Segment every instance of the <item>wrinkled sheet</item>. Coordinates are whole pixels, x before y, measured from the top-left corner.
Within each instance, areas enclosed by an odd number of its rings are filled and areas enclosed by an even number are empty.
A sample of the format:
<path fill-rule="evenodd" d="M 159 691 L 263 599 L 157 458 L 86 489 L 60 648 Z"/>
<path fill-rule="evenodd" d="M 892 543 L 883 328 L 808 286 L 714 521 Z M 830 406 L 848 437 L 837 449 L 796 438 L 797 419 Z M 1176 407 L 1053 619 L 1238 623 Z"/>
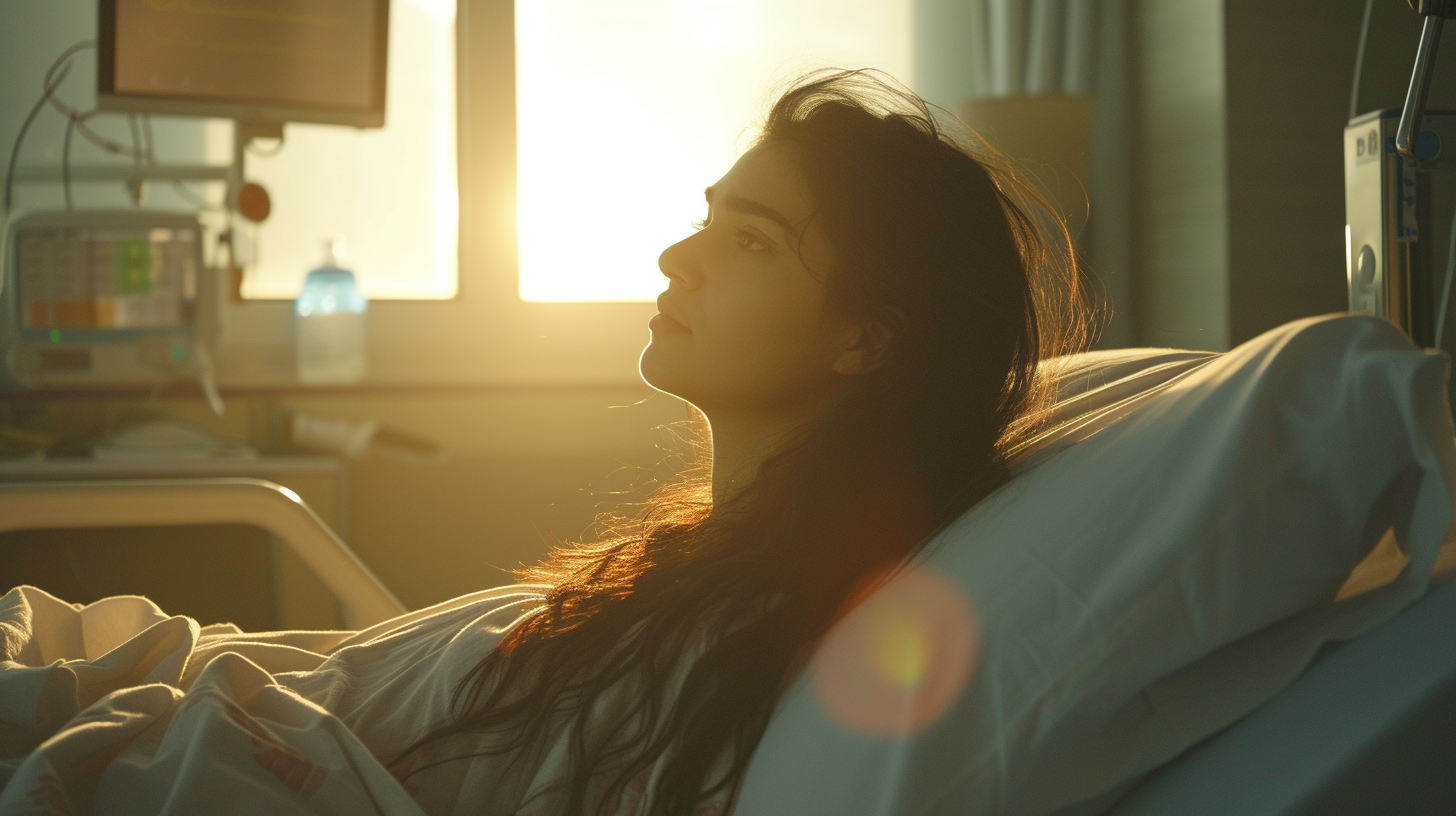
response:
<path fill-rule="evenodd" d="M 415 815 L 479 810 L 461 785 L 436 785 L 419 801 L 383 765 L 444 714 L 455 684 L 515 620 L 539 604 L 539 587 L 515 586 L 479 592 L 357 632 L 291 632 L 246 634 L 229 624 L 201 627 L 191 618 L 167 615 L 143 597 L 112 597 L 81 608 L 32 587 L 20 587 L 0 598 L 0 814 L 271 813 Z"/>

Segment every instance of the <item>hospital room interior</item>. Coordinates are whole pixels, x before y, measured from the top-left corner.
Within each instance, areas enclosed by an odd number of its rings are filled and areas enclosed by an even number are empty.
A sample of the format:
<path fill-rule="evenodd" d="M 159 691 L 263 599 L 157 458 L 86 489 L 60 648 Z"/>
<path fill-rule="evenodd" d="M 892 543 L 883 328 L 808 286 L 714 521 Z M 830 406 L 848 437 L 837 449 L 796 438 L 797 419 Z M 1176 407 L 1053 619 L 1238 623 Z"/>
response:
<path fill-rule="evenodd" d="M 704 198 L 724 213 L 770 107 L 795 81 L 849 68 L 925 101 L 941 126 L 1006 164 L 1060 224 L 1092 318 L 1083 345 L 1037 370 L 1057 372 L 1048 422 L 1011 450 L 1005 486 L 946 519 L 895 574 L 848 600 L 802 673 L 792 672 L 726 807 L 704 813 L 1307 814 L 1456 812 L 1456 595 L 1443 579 L 1456 570 L 1448 303 L 1456 259 L 1456 183 L 1441 148 L 1456 132 L 1456 44 L 1439 42 L 1451 0 L 13 0 L 0 5 L 0 347 L 0 593 L 0 697 L 27 698 L 34 673 L 97 665 L 184 617 L 197 644 L 236 633 L 338 633 L 332 640 L 276 640 L 326 662 L 460 607 L 464 597 L 545 575 L 525 571 L 559 548 L 612 535 L 672 483 L 713 466 L 702 412 L 649 377 L 650 344 L 687 342 L 674 251 L 709 233 Z M 389 762 L 343 761 L 239 702 L 293 757 L 331 772 L 301 779 L 247 761 L 248 780 L 165 765 L 166 751 L 208 753 L 216 737 L 181 734 L 185 704 L 136 770 L 55 771 L 63 742 L 95 707 L 126 706 L 131 688 L 86 698 L 40 735 L 41 716 L 0 700 L 0 812 L 209 812 L 208 798 L 236 783 L 243 812 L 359 812 L 364 789 L 377 812 L 567 813 L 475 791 L 442 810 Z M 861 622 L 884 661 L 903 717 L 877 714 L 871 686 L 832 679 Z M 174 681 L 136 669 L 133 685 L 213 683 L 198 644 Z M 107 644 L 57 652 L 44 621 Z M 272 674 L 307 672 L 267 650 L 236 652 Z M 676 812 L 650 797 L 598 813 Z M 278 681 L 305 698 L 311 681 Z"/>

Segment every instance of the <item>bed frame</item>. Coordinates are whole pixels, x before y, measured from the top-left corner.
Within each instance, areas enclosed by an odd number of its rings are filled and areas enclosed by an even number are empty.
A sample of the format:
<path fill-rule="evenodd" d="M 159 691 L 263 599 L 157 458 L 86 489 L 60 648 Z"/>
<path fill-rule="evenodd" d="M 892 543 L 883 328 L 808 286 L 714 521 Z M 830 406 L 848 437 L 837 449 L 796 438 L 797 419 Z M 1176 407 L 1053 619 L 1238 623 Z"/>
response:
<path fill-rule="evenodd" d="M 295 553 L 338 598 L 347 628 L 364 628 L 404 613 L 406 609 L 324 522 L 293 491 L 272 482 L 250 478 L 193 478 L 181 479 L 0 483 L 0 532 L 25 529 L 180 525 L 191 524 L 246 524 L 262 528 Z"/>

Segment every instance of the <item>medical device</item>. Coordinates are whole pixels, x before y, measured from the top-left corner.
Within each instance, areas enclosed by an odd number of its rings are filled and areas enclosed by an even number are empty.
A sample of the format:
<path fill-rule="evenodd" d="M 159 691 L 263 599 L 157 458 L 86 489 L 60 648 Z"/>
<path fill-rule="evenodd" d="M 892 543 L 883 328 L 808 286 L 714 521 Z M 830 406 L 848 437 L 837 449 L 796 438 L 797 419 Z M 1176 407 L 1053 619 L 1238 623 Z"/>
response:
<path fill-rule="evenodd" d="M 1438 161 L 1445 149 L 1456 150 L 1456 112 L 1426 111 L 1415 146 L 1417 157 L 1404 156 L 1395 146 L 1402 111 L 1393 109 L 1368 112 L 1350 121 L 1344 132 L 1347 250 L 1347 276 L 1350 310 L 1384 316 L 1406 331 L 1418 345 L 1434 347 L 1447 259 L 1435 249 L 1446 248 L 1446 232 L 1438 227 L 1447 219 L 1432 216 L 1451 213 L 1451 204 L 1433 190 L 1433 182 L 1447 175 Z"/>
<path fill-rule="evenodd" d="M 282 138 L 285 121 L 380 128 L 385 122 L 389 0 L 296 0 L 270 11 L 243 4 L 156 3 L 149 0 L 99 0 L 97 40 L 68 48 L 46 74 L 42 96 L 22 127 L 7 171 L 0 227 L 0 336 L 4 340 L 0 379 L 11 385 L 135 386 L 160 383 L 189 373 L 200 377 L 215 411 L 222 411 L 211 372 L 208 340 L 216 332 L 215 271 L 203 269 L 203 229 L 195 214 L 148 211 L 84 211 L 72 207 L 72 182 L 122 181 L 139 207 L 147 180 L 226 182 L 225 207 L 256 221 L 267 217 L 267 195 L 257 184 L 245 184 L 245 157 L 249 143 L 258 138 Z M 233 118 L 235 125 L 231 164 L 186 166 L 158 163 L 149 142 L 138 140 L 135 113 Z M 133 115 L 133 144 L 126 146 L 101 139 L 84 124 L 95 111 L 79 111 L 54 97 L 75 52 L 94 45 L 97 50 L 97 108 Z M 59 172 L 18 172 L 14 162 L 29 124 L 48 102 L 69 119 Z M 14 183 L 61 182 L 67 203 L 63 212 L 8 212 Z M 73 132 L 135 161 L 72 168 L 68 150 Z M 141 132 L 151 132 L 144 115 Z"/>
<path fill-rule="evenodd" d="M 206 385 L 212 381 L 206 346 L 216 322 L 209 276 L 203 274 L 202 227 L 193 214 L 136 210 L 18 213 L 7 226 L 0 305 L 0 335 L 4 341 L 3 371 L 12 383 L 25 386 L 81 385 L 134 386 L 158 384 L 181 377 L 201 376 Z"/>
<path fill-rule="evenodd" d="M 159 3 L 149 0 L 100 0 L 98 23 L 98 106 L 104 110 L 228 118 L 253 123 L 306 122 L 380 128 L 384 123 L 389 0 L 298 0 L 264 9 L 247 4 Z"/>
<path fill-rule="evenodd" d="M 1425 107 L 1443 20 L 1456 15 L 1456 3 L 1449 0 L 1412 0 L 1411 4 L 1425 19 L 1408 93 L 1402 109 L 1373 111 L 1351 118 L 1344 131 L 1347 284 L 1350 310 L 1383 316 L 1407 332 L 1413 341 L 1424 347 L 1450 346 L 1446 322 L 1452 268 L 1456 266 L 1456 219 L 1448 236 L 1442 227 L 1456 209 L 1456 184 L 1434 184 L 1450 173 L 1441 160 L 1456 150 L 1456 111 L 1427 111 Z"/>
<path fill-rule="evenodd" d="M 236 124 L 227 199 L 235 208 L 242 204 L 246 147 L 256 138 L 282 139 L 285 121 L 382 128 L 385 118 L 387 75 L 389 0 L 293 0 L 286 8 L 265 13 L 247 5 L 154 3 L 149 0 L 100 0 L 98 7 L 97 105 L 100 110 L 229 118 Z"/>

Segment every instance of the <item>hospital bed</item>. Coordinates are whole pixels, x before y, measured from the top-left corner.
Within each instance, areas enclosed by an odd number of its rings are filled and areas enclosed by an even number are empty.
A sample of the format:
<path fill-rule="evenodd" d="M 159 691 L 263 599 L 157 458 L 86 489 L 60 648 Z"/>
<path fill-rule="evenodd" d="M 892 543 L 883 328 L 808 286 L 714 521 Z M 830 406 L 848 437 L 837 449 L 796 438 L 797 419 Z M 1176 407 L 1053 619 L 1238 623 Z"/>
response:
<path fill-rule="evenodd" d="M 1108 812 L 1112 816 L 1192 816 L 1226 814 L 1281 816 L 1357 813 L 1456 814 L 1456 639 L 1456 582 L 1448 581 L 1417 603 L 1355 641 L 1328 649 L 1299 679 L 1249 716 L 1191 749 L 1140 783 Z M 241 523 L 263 527 L 299 556 L 337 596 L 350 626 L 362 628 L 405 612 L 401 604 L 345 545 L 291 490 L 259 479 L 202 479 L 0 484 L 0 530 L 141 525 Z"/>
<path fill-rule="evenodd" d="M 1339 814 L 1397 814 L 1415 816 L 1456 813 L 1456 625 L 1456 582 L 1448 581 L 1420 601 L 1357 640 L 1332 648 L 1294 683 L 1248 717 L 1192 749 L 1148 778 L 1110 812 L 1110 816 L 1223 816 L 1333 816 Z"/>

